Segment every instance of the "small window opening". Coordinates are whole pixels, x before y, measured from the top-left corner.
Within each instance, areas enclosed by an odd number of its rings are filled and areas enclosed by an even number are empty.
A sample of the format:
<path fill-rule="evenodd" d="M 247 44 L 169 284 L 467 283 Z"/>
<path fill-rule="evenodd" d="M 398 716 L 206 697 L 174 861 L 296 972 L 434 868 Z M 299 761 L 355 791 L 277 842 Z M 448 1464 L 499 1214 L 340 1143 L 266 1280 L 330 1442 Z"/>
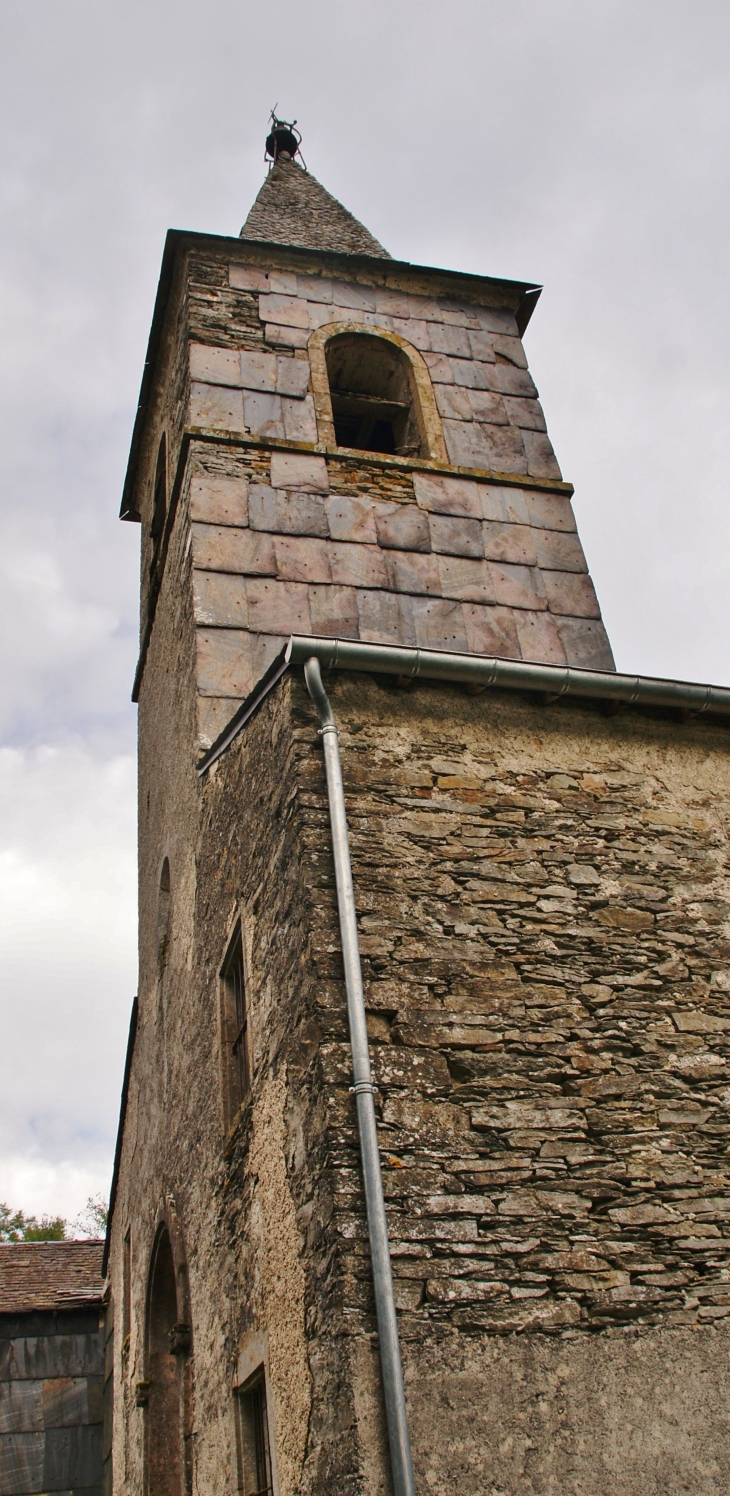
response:
<path fill-rule="evenodd" d="M 126 1361 L 129 1351 L 131 1328 L 131 1228 L 128 1228 L 123 1238 L 123 1284 L 122 1307 L 122 1356 Z"/>
<path fill-rule="evenodd" d="M 148 1301 L 147 1328 L 147 1404 L 148 1410 L 146 1496 L 183 1496 L 184 1478 L 182 1412 L 183 1408 L 182 1361 L 171 1349 L 171 1339 L 178 1322 L 178 1308 L 174 1265 L 170 1238 L 166 1229 L 160 1233 L 155 1249 Z"/>
<path fill-rule="evenodd" d="M 166 965 L 168 953 L 170 928 L 171 894 L 170 866 L 169 859 L 165 856 L 160 874 L 158 897 L 157 924 L 156 937 L 159 969 L 162 974 Z"/>
<path fill-rule="evenodd" d="M 157 556 L 164 527 L 167 508 L 167 462 L 166 439 L 163 433 L 159 447 L 155 478 L 150 533 L 154 543 L 154 548 L 152 566 L 156 563 Z"/>
<path fill-rule="evenodd" d="M 383 338 L 357 333 L 344 333 L 329 339 L 325 351 L 337 445 L 354 449 L 402 455 L 423 455 L 410 362 L 405 354 L 398 346 Z"/>
<path fill-rule="evenodd" d="M 264 1369 L 263 1365 L 236 1393 L 239 1455 L 239 1490 L 243 1496 L 272 1496 L 273 1491 L 271 1465 L 271 1457 Z"/>
<path fill-rule="evenodd" d="M 230 1125 L 238 1108 L 248 1091 L 250 1082 L 249 1054 L 248 1014 L 242 934 L 239 924 L 231 942 L 221 972 L 223 1007 L 223 1043 L 226 1062 L 228 1099 L 228 1121 Z"/>

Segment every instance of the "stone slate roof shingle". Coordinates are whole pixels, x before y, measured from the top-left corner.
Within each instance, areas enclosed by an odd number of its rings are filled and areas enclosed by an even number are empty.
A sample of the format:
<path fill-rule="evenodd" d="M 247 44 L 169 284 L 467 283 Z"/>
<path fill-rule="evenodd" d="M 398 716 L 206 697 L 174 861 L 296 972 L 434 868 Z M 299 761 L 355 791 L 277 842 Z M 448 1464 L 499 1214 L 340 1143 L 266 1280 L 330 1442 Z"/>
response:
<path fill-rule="evenodd" d="M 0 1313 L 16 1314 L 41 1310 L 71 1309 L 99 1301 L 103 1290 L 102 1267 L 103 1241 L 80 1241 L 0 1243 Z"/>
<path fill-rule="evenodd" d="M 392 258 L 374 236 L 311 175 L 294 161 L 280 161 L 270 171 L 260 190 L 241 231 L 241 238 L 325 251 Z"/>

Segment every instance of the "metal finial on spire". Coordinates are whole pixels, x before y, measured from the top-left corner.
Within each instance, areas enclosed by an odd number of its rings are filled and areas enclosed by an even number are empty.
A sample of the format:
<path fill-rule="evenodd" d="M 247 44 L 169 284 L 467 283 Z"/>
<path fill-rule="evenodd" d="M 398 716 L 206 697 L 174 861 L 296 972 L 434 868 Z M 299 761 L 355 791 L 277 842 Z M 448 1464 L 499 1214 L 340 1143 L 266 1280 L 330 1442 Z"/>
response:
<path fill-rule="evenodd" d="M 306 171 L 306 166 L 300 152 L 301 134 L 296 127 L 296 120 L 288 122 L 278 118 L 275 111 L 278 106 L 275 105 L 270 114 L 270 129 L 266 139 L 265 152 L 265 160 L 269 161 L 270 165 L 274 165 L 280 160 L 293 160 L 298 155 Z"/>

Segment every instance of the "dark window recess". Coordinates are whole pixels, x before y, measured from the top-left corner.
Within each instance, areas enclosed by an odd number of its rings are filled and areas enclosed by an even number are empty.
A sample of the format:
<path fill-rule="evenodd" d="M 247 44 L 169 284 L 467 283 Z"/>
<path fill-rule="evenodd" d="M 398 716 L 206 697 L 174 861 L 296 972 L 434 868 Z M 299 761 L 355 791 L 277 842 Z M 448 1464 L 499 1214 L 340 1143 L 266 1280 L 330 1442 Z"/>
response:
<path fill-rule="evenodd" d="M 264 1371 L 263 1367 L 236 1393 L 237 1401 L 240 1469 L 239 1488 L 243 1496 L 273 1496 L 270 1448 Z"/>
<path fill-rule="evenodd" d="M 416 397 L 410 361 L 397 345 L 375 335 L 345 333 L 331 339 L 326 345 L 326 360 L 337 446 L 361 450 L 411 456 L 424 455 L 416 410 Z"/>
<path fill-rule="evenodd" d="M 248 1050 L 248 1018 L 246 996 L 242 936 L 239 926 L 230 945 L 221 974 L 224 992 L 224 1013 L 225 1033 L 230 1059 L 230 1096 L 229 1101 L 230 1121 L 248 1090 L 250 1080 Z"/>
<path fill-rule="evenodd" d="M 163 529 L 166 515 L 167 499 L 167 475 L 166 442 L 164 434 L 159 447 L 155 479 L 151 528 L 151 536 L 158 541 Z"/>

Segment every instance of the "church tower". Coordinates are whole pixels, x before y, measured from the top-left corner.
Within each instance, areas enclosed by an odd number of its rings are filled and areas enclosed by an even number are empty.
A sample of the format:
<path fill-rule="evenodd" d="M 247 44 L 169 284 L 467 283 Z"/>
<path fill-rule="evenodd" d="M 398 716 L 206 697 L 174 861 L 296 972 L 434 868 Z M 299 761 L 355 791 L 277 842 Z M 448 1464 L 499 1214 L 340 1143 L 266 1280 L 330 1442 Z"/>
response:
<path fill-rule="evenodd" d="M 139 706 L 139 994 L 133 1014 L 111 1203 L 108 1353 L 114 1404 L 109 1490 L 131 1496 L 457 1493 L 720 1492 L 727 1488 L 726 1398 L 730 1264 L 726 1165 L 730 999 L 727 861 L 728 691 L 618 675 L 522 342 L 540 286 L 397 262 L 304 168 L 295 127 L 272 120 L 269 173 L 238 238 L 172 231 L 167 238 L 121 513 L 141 526 L 141 649 L 134 690 Z"/>

